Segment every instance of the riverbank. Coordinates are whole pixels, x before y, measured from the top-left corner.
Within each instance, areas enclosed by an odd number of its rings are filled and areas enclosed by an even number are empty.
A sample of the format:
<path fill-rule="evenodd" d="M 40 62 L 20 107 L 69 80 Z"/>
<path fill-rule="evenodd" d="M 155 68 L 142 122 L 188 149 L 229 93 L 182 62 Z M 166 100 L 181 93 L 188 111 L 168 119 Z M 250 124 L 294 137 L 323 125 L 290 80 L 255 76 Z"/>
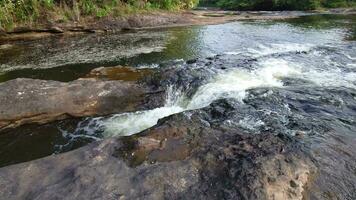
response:
<path fill-rule="evenodd" d="M 305 12 L 301 11 L 233 11 L 211 10 L 196 10 L 180 12 L 171 12 L 157 11 L 131 15 L 123 17 L 108 17 L 96 19 L 92 18 L 83 19 L 79 22 L 54 23 L 50 24 L 37 24 L 34 26 L 22 26 L 16 27 L 9 31 L 0 30 L 0 42 L 10 41 L 15 40 L 34 39 L 52 35 L 70 35 L 84 33 L 94 33 L 117 32 L 133 31 L 137 30 L 162 28 L 186 26 L 218 24 L 235 21 L 244 20 L 262 20 L 285 19 L 298 17 L 307 15 L 320 14 L 356 14 L 356 10 L 352 8 L 348 9 L 335 9 Z"/>

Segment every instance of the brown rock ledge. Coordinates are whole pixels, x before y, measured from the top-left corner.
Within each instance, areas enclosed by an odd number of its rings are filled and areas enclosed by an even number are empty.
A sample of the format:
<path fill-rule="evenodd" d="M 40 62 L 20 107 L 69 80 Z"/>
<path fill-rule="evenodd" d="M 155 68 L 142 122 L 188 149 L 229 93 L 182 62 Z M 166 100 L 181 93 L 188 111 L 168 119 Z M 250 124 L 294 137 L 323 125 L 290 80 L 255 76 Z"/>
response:
<path fill-rule="evenodd" d="M 134 111 L 143 107 L 143 105 L 149 93 L 145 87 L 134 83 L 130 83 L 119 81 L 107 81 L 92 79 L 81 79 L 67 83 L 62 82 L 45 80 L 25 79 L 21 78 L 5 82 L 0 84 L 0 129 L 19 126 L 20 125 L 30 123 L 45 123 L 70 117 L 79 117 L 95 115 L 108 115 L 106 114 Z"/>

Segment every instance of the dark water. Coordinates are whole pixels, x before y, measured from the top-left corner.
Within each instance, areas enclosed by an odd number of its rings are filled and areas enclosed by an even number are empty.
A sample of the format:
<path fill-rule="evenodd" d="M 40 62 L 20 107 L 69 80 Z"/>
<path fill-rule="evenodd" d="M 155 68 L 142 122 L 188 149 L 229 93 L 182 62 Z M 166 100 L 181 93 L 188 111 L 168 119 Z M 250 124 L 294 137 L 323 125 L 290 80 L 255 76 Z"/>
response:
<path fill-rule="evenodd" d="M 127 135 L 136 133 L 155 124 L 159 118 L 186 110 L 205 107 L 215 100 L 228 97 L 239 99 L 248 103 L 251 98 L 248 91 L 252 91 L 262 88 L 285 88 L 287 93 L 267 93 L 266 97 L 277 98 L 277 104 L 286 104 L 286 109 L 274 111 L 277 115 L 275 124 L 252 114 L 236 122 L 239 126 L 256 133 L 263 129 L 278 126 L 280 130 L 292 135 L 299 131 L 309 135 L 308 140 L 313 142 L 316 148 L 323 152 L 323 147 L 316 144 L 331 145 L 324 141 L 334 137 L 341 149 L 326 153 L 348 157 L 339 152 L 355 151 L 343 149 L 355 144 L 356 120 L 356 15 L 314 15 L 294 19 L 275 21 L 257 21 L 239 22 L 217 25 L 167 29 L 122 34 L 80 35 L 72 37 L 54 37 L 31 41 L 18 41 L 0 49 L 0 82 L 22 77 L 66 81 L 70 81 L 86 75 L 91 69 L 101 66 L 127 65 L 142 68 L 151 68 L 157 71 L 174 63 L 185 63 L 176 61 L 220 55 L 219 60 L 203 73 L 209 74 L 210 79 L 193 89 L 196 93 L 187 95 L 178 83 L 169 90 L 166 106 L 149 111 L 103 117 L 60 121 L 44 125 L 28 125 L 0 132 L 0 167 L 74 149 L 104 137 Z M 297 120 L 300 116 L 300 123 L 291 124 L 292 119 Z M 229 70 L 219 70 L 223 66 Z"/>
<path fill-rule="evenodd" d="M 75 130 L 75 124 L 79 121 L 77 120 L 66 120 L 61 122 L 42 125 L 25 125 L 19 128 L 6 130 L 1 132 L 0 137 L 0 161 L 2 166 L 38 158 L 58 152 L 77 148 L 93 140 L 85 140 L 85 138 L 82 138 L 73 142 L 69 144 L 70 138 L 66 137 L 63 137 L 62 133 L 59 131 L 63 126 L 68 130 L 70 130 L 72 125 L 73 126 L 72 130 Z M 67 146 L 61 146 L 61 145 L 70 144 Z"/>

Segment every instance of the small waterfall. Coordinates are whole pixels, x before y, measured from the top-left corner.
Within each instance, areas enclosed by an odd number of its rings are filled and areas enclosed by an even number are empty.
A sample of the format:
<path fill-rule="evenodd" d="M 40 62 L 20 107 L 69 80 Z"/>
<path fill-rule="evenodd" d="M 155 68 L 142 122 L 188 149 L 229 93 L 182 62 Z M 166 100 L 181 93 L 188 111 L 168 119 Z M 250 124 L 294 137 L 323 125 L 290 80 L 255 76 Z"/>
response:
<path fill-rule="evenodd" d="M 268 53 L 292 52 L 305 51 L 309 50 L 314 51 L 310 45 L 295 45 L 289 44 L 285 46 L 281 45 L 272 45 L 269 50 L 265 47 L 257 49 L 254 53 L 264 56 L 259 58 L 259 62 L 254 65 L 252 69 L 236 68 L 223 73 L 218 74 L 207 83 L 198 87 L 194 95 L 190 99 L 186 96 L 183 90 L 176 85 L 172 85 L 168 86 L 166 94 L 166 101 L 164 106 L 150 110 L 119 114 L 113 115 L 108 118 L 90 118 L 91 121 L 95 121 L 94 129 L 102 133 L 101 137 L 106 137 L 130 135 L 134 134 L 151 127 L 157 124 L 158 120 L 168 116 L 188 110 L 192 110 L 206 107 L 214 101 L 223 98 L 234 98 L 242 101 L 245 98 L 247 89 L 262 87 L 283 87 L 283 83 L 282 79 L 288 77 L 303 79 L 313 82 L 317 85 L 321 85 L 334 84 L 348 86 L 346 85 L 354 86 L 352 80 L 355 80 L 355 73 L 351 73 L 345 74 L 336 68 L 320 71 L 309 66 L 304 66 L 300 63 L 295 63 L 285 58 L 265 57 L 264 55 Z M 331 76 L 334 80 L 332 83 L 328 81 Z M 83 130 L 83 127 L 78 127 L 77 130 Z M 262 49 L 264 52 L 256 52 Z M 252 53 L 250 50 L 247 54 Z M 97 131 L 89 131 L 92 133 Z"/>
<path fill-rule="evenodd" d="M 235 69 L 226 73 L 220 74 L 208 83 L 199 87 L 194 96 L 190 99 L 187 98 L 182 90 L 172 85 L 168 87 L 166 95 L 166 101 L 165 106 L 146 111 L 140 111 L 132 113 L 127 113 L 115 115 L 103 121 L 102 124 L 105 130 L 104 134 L 106 137 L 122 135 L 130 135 L 154 126 L 158 121 L 158 120 L 167 116 L 188 110 L 198 109 L 207 106 L 214 101 L 221 98 L 235 98 L 241 100 L 245 97 L 245 90 L 258 87 L 282 87 L 283 83 L 280 79 L 289 75 L 299 73 L 295 66 L 289 66 L 287 62 L 283 60 L 273 59 L 262 63 L 260 68 L 252 71 L 241 69 Z"/>
<path fill-rule="evenodd" d="M 119 135 L 130 135 L 141 131 L 151 127 L 157 124 L 158 120 L 173 114 L 181 112 L 186 109 L 182 106 L 185 98 L 183 93 L 180 88 L 176 89 L 174 85 L 170 85 L 167 90 L 166 95 L 166 101 L 164 107 L 156 108 L 151 110 L 134 112 L 135 113 L 127 113 L 114 115 L 102 123 L 104 127 L 104 136 L 107 137 Z"/>

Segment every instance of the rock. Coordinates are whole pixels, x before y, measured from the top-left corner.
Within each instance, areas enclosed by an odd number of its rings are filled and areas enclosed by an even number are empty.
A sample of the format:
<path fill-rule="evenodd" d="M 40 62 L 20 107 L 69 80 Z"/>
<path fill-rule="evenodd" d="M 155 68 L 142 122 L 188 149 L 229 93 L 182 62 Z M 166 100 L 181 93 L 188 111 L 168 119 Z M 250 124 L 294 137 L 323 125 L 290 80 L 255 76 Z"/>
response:
<path fill-rule="evenodd" d="M 197 62 L 197 59 L 192 59 L 185 62 L 188 64 L 193 64 Z"/>
<path fill-rule="evenodd" d="M 132 111 L 142 108 L 143 104 L 147 101 L 147 95 L 144 87 L 131 83 L 116 81 L 103 81 L 92 79 L 82 79 L 67 83 L 54 81 L 27 79 L 14 79 L 0 84 L 0 129 L 11 127 L 15 127 L 23 124 L 32 123 L 44 123 L 70 117 L 78 117 L 96 115 L 102 115 Z"/>
<path fill-rule="evenodd" d="M 6 30 L 4 28 L 0 27 L 0 36 L 6 35 Z"/>
<path fill-rule="evenodd" d="M 31 27 L 23 26 L 19 26 L 14 28 L 13 29 L 10 33 L 22 33 L 33 32 L 33 29 Z"/>
<path fill-rule="evenodd" d="M 24 30 L 24 32 L 18 33 L 8 32 L 8 34 L 0 35 L 1 36 L 0 39 L 1 42 L 7 42 L 17 40 L 34 40 L 38 39 L 52 35 L 52 33 L 46 32 L 36 32 L 28 31 L 28 32 Z"/>
<path fill-rule="evenodd" d="M 49 28 L 49 32 L 54 33 L 64 33 L 64 30 L 56 26 L 53 26 Z"/>
<path fill-rule="evenodd" d="M 151 69 L 137 69 L 129 67 L 120 66 L 117 66 L 113 67 L 101 67 L 93 69 L 87 76 L 87 77 L 92 78 L 97 78 L 111 80 L 115 80 L 134 81 L 139 81 L 151 74 L 152 74 L 153 70 Z"/>
<path fill-rule="evenodd" d="M 1 44 L 0 46 L 0 50 L 6 50 L 11 48 L 15 45 L 9 44 Z"/>
<path fill-rule="evenodd" d="M 294 199 L 302 199 L 305 186 L 311 173 L 313 173 L 313 165 L 304 155 L 302 151 L 303 145 L 289 136 L 282 136 L 271 133 L 255 134 L 248 133 L 236 127 L 225 126 L 225 121 L 235 118 L 234 113 L 241 105 L 233 101 L 219 101 L 204 109 L 189 111 L 171 116 L 162 120 L 154 127 L 135 135 L 116 139 L 114 138 L 95 143 L 74 151 L 0 169 L 0 196 L 5 199 L 143 199 Z M 231 105 L 217 118 L 211 115 L 217 106 L 222 107 L 227 104 Z M 291 179 L 297 184 L 291 185 Z M 206 123 L 212 125 L 207 128 Z M 285 151 L 281 152 L 282 147 Z"/>
<path fill-rule="evenodd" d="M 57 26 L 41 27 L 34 28 L 29 26 L 19 26 L 14 28 L 13 29 L 13 30 L 8 32 L 8 33 L 15 34 L 22 34 L 29 33 L 33 32 L 33 33 L 37 32 L 38 33 L 42 32 L 55 33 L 64 33 L 64 30 L 61 28 Z"/>

